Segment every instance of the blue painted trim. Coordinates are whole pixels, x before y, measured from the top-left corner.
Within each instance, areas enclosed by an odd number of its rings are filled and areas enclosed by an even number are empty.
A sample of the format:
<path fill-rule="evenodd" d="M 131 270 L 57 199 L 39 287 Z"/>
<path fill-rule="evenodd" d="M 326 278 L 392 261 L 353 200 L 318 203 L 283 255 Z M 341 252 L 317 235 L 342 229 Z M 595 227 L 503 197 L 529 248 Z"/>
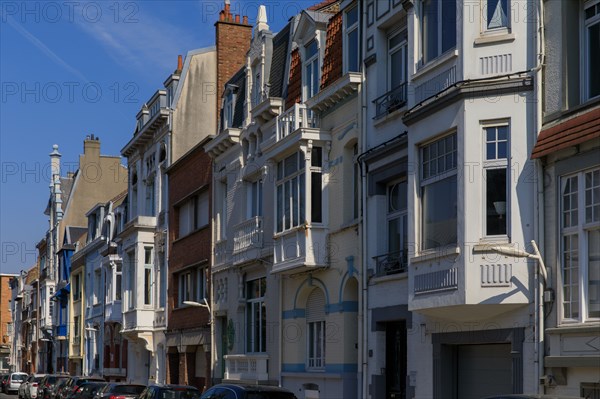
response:
<path fill-rule="evenodd" d="M 345 259 L 347 263 L 347 268 L 349 276 L 352 277 L 355 275 L 353 274 L 357 274 L 357 271 L 354 266 L 354 256 L 352 255 L 348 256 Z"/>
<path fill-rule="evenodd" d="M 282 366 L 282 372 L 304 372 L 306 371 L 305 364 L 303 363 L 283 363 Z"/>
<path fill-rule="evenodd" d="M 326 308 L 330 301 L 329 293 L 326 286 L 320 279 L 310 276 L 309 276 L 299 285 L 295 294 L 294 301 L 294 308 L 298 308 L 297 300 L 300 292 L 305 284 L 308 284 L 309 281 L 316 282 L 320 285 L 319 286 L 324 292 L 326 299 Z"/>
<path fill-rule="evenodd" d="M 284 319 L 288 319 L 305 318 L 305 309 L 294 309 L 290 310 L 286 310 L 282 312 L 282 318 Z"/>
<path fill-rule="evenodd" d="M 334 304 L 327 305 L 326 308 L 326 313 L 337 312 L 358 312 L 358 302 L 356 301 L 342 301 L 342 302 Z"/>
<path fill-rule="evenodd" d="M 347 364 L 326 364 L 325 371 L 325 372 L 334 373 L 356 373 L 358 370 L 358 365 L 355 363 L 349 363 Z"/>

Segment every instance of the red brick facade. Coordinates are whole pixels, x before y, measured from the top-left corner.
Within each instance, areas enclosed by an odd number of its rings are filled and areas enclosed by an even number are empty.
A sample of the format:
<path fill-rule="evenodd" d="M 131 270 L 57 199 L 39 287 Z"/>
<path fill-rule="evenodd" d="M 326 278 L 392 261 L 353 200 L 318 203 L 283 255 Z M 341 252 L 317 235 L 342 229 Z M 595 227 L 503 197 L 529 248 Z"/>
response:
<path fill-rule="evenodd" d="M 226 82 L 235 74 L 246 61 L 246 54 L 250 46 L 252 35 L 252 25 L 249 25 L 247 15 L 240 20 L 240 15 L 234 15 L 230 13 L 230 4 L 225 4 L 224 10 L 220 11 L 219 20 L 215 23 L 216 31 L 217 71 L 217 102 L 216 106 L 217 118 L 217 130 L 218 128 L 222 96 Z"/>

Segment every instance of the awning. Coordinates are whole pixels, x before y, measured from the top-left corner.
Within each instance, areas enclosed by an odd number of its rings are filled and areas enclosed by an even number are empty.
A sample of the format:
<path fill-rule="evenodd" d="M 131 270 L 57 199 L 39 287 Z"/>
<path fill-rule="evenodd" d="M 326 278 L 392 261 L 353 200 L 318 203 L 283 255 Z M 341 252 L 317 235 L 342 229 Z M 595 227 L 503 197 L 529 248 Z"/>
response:
<path fill-rule="evenodd" d="M 166 333 L 166 343 L 167 347 L 191 346 L 204 345 L 210 345 L 210 330 L 206 329 L 193 329 L 195 330 L 186 331 Z"/>
<path fill-rule="evenodd" d="M 50 299 L 57 299 L 68 298 L 68 297 L 70 293 L 70 284 L 67 284 L 66 286 L 58 290 Z"/>

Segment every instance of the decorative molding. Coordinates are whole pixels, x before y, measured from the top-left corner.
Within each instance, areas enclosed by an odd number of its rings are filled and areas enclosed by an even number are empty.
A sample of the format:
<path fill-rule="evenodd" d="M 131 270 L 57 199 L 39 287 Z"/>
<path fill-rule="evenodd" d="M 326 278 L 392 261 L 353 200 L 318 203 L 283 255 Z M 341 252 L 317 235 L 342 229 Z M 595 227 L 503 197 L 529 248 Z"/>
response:
<path fill-rule="evenodd" d="M 502 74 L 506 74 L 512 72 L 512 54 L 502 54 L 498 55 L 494 55 L 485 57 L 479 57 L 479 70 L 482 75 Z"/>

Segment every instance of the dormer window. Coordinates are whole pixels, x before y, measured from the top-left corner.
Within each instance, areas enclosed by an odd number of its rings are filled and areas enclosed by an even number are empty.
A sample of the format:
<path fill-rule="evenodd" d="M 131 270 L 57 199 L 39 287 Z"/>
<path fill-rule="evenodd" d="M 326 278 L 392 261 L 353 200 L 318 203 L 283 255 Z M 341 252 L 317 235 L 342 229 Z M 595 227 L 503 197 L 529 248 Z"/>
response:
<path fill-rule="evenodd" d="M 252 69 L 252 96 L 251 94 L 252 102 L 253 107 L 259 104 L 262 100 L 261 83 L 260 65 L 255 65 Z"/>
<path fill-rule="evenodd" d="M 319 56 L 319 50 L 317 40 L 311 40 L 305 47 L 305 77 L 304 81 L 305 95 L 305 100 L 313 97 L 319 90 L 320 75 Z"/>
<path fill-rule="evenodd" d="M 224 112 L 224 129 L 232 127 L 233 123 L 235 98 L 235 94 L 229 89 L 225 97 Z"/>
<path fill-rule="evenodd" d="M 359 42 L 358 19 L 358 6 L 355 5 L 344 14 L 344 56 L 345 54 L 344 63 L 344 72 L 359 72 Z"/>

